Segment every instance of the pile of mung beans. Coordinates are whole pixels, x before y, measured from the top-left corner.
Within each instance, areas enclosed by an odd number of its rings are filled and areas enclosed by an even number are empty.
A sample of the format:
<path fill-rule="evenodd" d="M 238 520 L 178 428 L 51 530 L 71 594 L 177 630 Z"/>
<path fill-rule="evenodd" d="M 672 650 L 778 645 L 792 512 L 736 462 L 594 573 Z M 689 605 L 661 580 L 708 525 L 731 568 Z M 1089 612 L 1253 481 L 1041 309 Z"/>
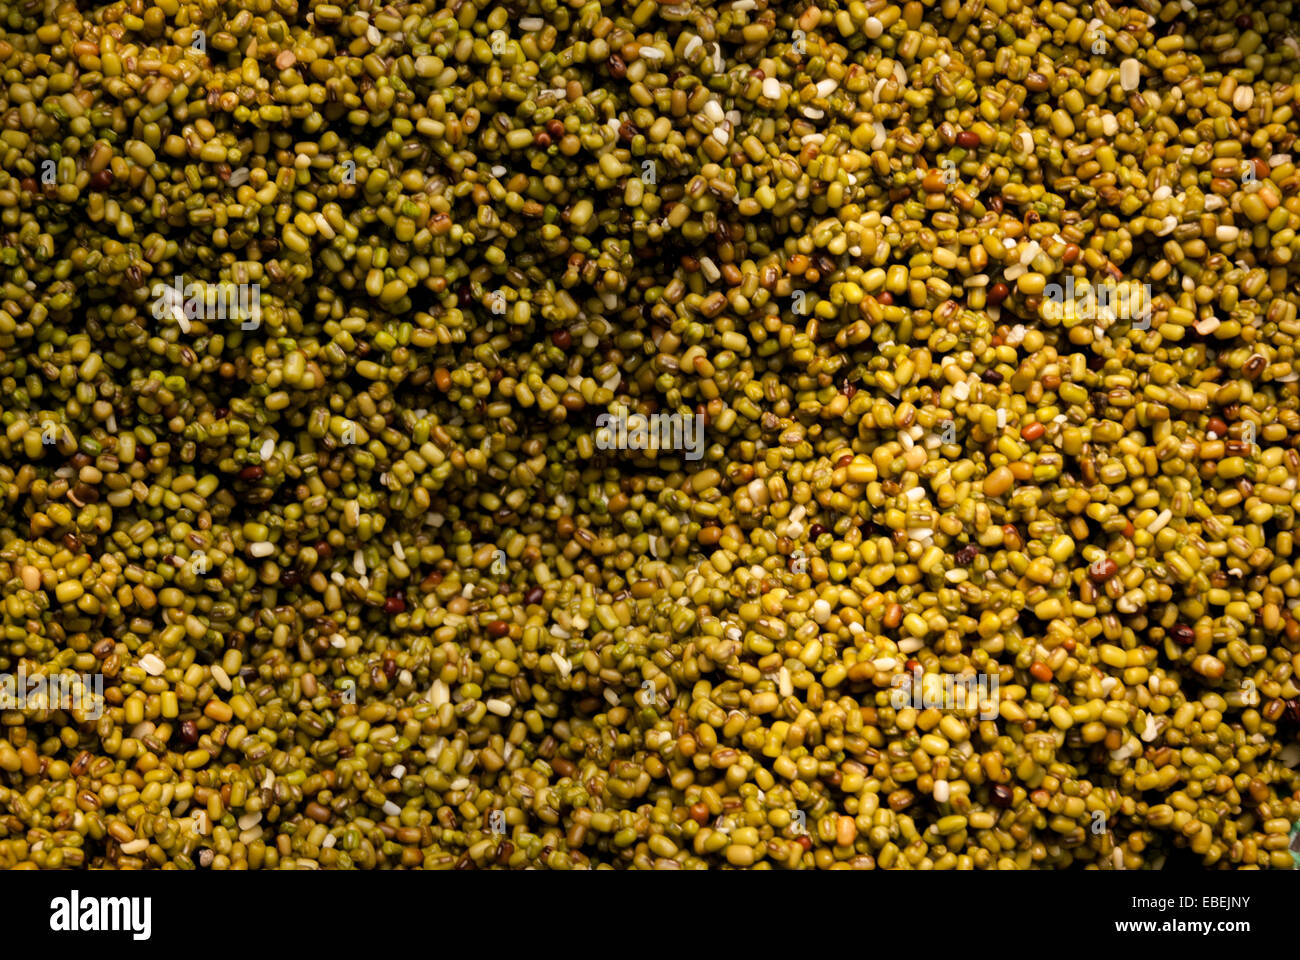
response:
<path fill-rule="evenodd" d="M 1028 869 L 1291 868 L 1288 835 L 1300 814 L 1300 555 L 1299 168 L 1294 160 L 1300 56 L 1292 1 L 726 0 L 351 0 L 0 0 L 0 672 L 101 681 L 101 709 L 38 699 L 0 711 L 0 868 L 239 869 L 545 868 Z M 703 449 L 605 449 L 598 416 L 702 416 Z M 899 699 L 916 677 L 926 690 L 956 676 L 997 680 L 992 703 Z M 1060 296 L 1110 284 L 1146 289 L 1141 316 Z M 210 310 L 253 288 L 253 307 Z"/>

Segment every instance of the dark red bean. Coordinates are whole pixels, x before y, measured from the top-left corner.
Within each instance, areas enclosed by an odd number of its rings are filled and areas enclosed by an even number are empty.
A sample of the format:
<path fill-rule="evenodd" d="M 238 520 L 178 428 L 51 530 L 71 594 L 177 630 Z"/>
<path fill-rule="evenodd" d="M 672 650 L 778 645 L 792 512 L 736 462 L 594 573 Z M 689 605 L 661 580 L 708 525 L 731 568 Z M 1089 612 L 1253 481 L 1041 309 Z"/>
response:
<path fill-rule="evenodd" d="M 1118 570 L 1118 565 L 1108 557 L 1104 557 L 1098 562 L 1093 564 L 1088 568 L 1089 576 L 1094 582 L 1103 582 L 1111 578 Z"/>

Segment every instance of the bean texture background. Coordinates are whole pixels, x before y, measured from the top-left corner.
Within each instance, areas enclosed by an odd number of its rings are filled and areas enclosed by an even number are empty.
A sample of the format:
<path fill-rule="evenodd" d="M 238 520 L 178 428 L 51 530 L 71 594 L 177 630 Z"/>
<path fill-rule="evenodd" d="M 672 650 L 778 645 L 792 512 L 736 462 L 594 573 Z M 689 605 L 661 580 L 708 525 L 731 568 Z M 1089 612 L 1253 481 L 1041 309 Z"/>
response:
<path fill-rule="evenodd" d="M 0 868 L 323 869 L 589 868 L 1014 869 L 1292 868 L 1287 836 L 1300 814 L 1300 583 L 1294 561 L 1300 470 L 1298 82 L 1294 3 L 957 0 L 315 2 L 311 0 L 0 2 L 0 672 L 98 685 L 95 705 L 35 693 L 0 710 Z"/>

